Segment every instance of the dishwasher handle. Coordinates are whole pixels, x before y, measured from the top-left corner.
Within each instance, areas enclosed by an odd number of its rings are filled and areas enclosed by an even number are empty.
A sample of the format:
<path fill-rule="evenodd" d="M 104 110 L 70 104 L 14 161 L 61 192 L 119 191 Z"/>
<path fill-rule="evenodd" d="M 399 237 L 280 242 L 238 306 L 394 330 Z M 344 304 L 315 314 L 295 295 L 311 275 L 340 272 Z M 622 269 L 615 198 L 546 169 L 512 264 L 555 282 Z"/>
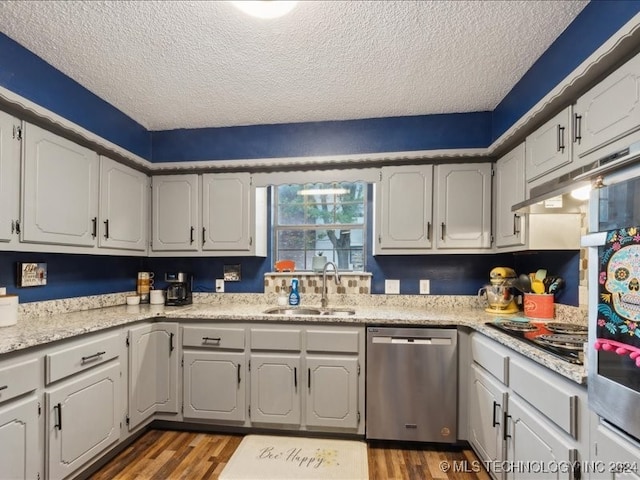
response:
<path fill-rule="evenodd" d="M 453 343 L 452 338 L 442 337 L 419 337 L 397 336 L 375 336 L 371 339 L 373 344 L 392 344 L 415 345 L 452 345 Z"/>

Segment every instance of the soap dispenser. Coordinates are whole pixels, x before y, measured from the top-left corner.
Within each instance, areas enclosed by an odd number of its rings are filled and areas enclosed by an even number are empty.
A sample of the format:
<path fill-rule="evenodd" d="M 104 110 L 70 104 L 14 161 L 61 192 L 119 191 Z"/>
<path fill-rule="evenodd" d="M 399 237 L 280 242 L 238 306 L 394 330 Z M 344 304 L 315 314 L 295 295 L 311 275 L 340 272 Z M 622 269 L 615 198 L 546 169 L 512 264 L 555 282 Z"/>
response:
<path fill-rule="evenodd" d="M 298 279 L 293 278 L 291 282 L 291 291 L 289 295 L 289 305 L 292 306 L 298 306 L 300 303 L 300 295 L 298 289 Z"/>

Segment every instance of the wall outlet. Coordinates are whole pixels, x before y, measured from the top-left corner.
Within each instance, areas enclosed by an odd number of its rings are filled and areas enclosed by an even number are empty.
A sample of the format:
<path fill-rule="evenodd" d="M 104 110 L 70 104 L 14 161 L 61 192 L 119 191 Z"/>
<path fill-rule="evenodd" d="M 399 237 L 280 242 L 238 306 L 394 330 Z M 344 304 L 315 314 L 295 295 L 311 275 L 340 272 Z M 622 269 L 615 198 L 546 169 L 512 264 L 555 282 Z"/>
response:
<path fill-rule="evenodd" d="M 430 280 L 426 279 L 421 279 L 419 282 L 419 290 L 421 295 L 426 295 L 430 294 Z"/>
<path fill-rule="evenodd" d="M 385 280 L 385 294 L 399 294 L 400 292 L 400 280 Z"/>
<path fill-rule="evenodd" d="M 215 289 L 216 293 L 222 293 L 225 291 L 224 286 L 224 279 L 216 279 L 215 282 Z"/>

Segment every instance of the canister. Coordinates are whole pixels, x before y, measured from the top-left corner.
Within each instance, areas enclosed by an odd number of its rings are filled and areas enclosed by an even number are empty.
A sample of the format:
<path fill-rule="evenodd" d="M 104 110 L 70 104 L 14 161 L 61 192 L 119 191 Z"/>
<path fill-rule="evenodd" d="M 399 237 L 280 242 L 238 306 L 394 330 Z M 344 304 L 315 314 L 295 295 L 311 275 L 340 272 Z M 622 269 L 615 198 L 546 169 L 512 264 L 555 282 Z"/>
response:
<path fill-rule="evenodd" d="M 526 317 L 542 319 L 553 319 L 555 307 L 553 294 L 532 294 L 524 293 L 524 313 Z"/>

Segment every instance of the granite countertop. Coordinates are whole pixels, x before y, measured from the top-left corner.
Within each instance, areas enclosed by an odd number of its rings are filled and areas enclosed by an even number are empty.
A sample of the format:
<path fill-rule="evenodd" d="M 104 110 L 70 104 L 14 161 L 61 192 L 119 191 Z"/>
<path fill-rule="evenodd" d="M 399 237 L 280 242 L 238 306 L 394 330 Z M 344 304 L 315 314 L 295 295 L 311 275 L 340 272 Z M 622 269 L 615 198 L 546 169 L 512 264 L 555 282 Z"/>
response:
<path fill-rule="evenodd" d="M 45 316 L 22 316 L 16 325 L 0 328 L 0 355 L 85 334 L 149 319 L 168 319 L 202 321 L 213 320 L 217 321 L 327 323 L 421 326 L 464 326 L 476 330 L 579 384 L 586 384 L 586 373 L 584 367 L 570 364 L 486 325 L 496 319 L 495 315 L 488 314 L 471 302 L 438 302 L 428 307 L 403 304 L 381 305 L 349 305 L 356 310 L 355 315 L 344 316 L 308 315 L 276 315 L 262 313 L 267 309 L 273 307 L 275 303 L 266 303 L 263 298 L 222 299 L 217 296 L 217 301 L 180 307 L 166 307 L 162 305 L 113 306 L 66 313 L 56 313 Z"/>

